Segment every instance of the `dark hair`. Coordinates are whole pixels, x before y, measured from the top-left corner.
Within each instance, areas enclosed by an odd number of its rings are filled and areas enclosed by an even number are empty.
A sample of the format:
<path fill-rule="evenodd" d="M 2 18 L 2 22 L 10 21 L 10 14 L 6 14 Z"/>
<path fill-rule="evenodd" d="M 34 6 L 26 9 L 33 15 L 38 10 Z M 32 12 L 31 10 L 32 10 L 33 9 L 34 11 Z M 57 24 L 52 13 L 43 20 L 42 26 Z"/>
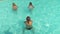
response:
<path fill-rule="evenodd" d="M 30 2 L 29 5 L 32 5 L 32 2 Z"/>
<path fill-rule="evenodd" d="M 26 19 L 29 24 L 30 18 L 28 15 Z"/>
<path fill-rule="evenodd" d="M 30 19 L 30 17 L 28 15 L 26 19 L 28 22 Z"/>
<path fill-rule="evenodd" d="M 15 6 L 15 3 L 12 4 Z"/>

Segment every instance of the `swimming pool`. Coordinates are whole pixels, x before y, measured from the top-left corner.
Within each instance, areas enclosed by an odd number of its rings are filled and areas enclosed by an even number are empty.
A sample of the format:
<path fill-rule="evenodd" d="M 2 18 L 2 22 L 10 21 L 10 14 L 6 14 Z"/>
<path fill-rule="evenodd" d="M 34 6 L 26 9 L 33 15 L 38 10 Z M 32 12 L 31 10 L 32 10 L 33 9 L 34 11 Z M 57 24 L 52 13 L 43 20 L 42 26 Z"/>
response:
<path fill-rule="evenodd" d="M 34 32 L 36 34 L 60 34 L 60 0 L 0 0 L 0 34 L 21 34 L 24 32 L 22 32 L 24 27 L 24 23 L 26 16 L 30 16 L 33 22 Z M 30 1 L 31 2 L 32 2 L 35 8 L 34 8 L 32 12 L 29 11 L 27 7 L 28 7 Z M 15 2 L 18 7 L 18 10 L 17 11 L 13 11 L 12 8 L 12 3 Z M 32 32 L 28 30 L 27 29 L 24 33 L 27 34 L 32 34 Z"/>

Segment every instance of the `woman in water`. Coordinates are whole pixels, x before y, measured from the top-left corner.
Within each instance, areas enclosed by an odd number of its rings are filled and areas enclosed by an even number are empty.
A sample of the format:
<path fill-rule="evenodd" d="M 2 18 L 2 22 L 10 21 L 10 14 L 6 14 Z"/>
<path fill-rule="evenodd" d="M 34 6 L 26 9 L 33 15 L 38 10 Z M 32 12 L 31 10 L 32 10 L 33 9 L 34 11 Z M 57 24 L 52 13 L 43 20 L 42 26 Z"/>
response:
<path fill-rule="evenodd" d="M 26 26 L 27 31 L 28 30 L 31 30 L 32 28 L 32 21 L 28 15 L 25 22 Z"/>
<path fill-rule="evenodd" d="M 15 3 L 12 4 L 13 10 L 17 10 L 17 7 Z"/>
<path fill-rule="evenodd" d="M 27 27 L 23 30 L 27 29 L 28 30 L 32 30 L 33 32 L 34 33 L 32 25 L 32 21 L 30 17 L 28 15 L 26 18 L 26 21 L 24 22 L 26 26 Z M 23 32 L 24 34 L 24 31 Z"/>
<path fill-rule="evenodd" d="M 30 11 L 31 10 L 35 7 L 32 5 L 32 2 L 30 2 L 28 7 Z"/>

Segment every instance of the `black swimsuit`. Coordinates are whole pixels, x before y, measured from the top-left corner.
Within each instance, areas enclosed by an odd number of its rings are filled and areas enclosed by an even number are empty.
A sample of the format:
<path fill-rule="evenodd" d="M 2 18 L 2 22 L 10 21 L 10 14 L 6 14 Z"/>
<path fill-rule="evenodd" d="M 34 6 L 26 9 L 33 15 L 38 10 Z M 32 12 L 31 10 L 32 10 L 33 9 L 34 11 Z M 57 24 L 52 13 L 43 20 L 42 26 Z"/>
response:
<path fill-rule="evenodd" d="M 26 28 L 27 30 L 31 30 L 32 28 L 31 26 L 30 28 Z"/>

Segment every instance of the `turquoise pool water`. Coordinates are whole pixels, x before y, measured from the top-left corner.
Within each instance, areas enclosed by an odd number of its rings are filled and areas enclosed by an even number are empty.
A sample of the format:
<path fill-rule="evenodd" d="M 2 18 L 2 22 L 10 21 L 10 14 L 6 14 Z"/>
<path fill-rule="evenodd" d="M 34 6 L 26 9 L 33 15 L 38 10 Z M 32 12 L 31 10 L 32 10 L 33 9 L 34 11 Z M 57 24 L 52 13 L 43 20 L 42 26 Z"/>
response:
<path fill-rule="evenodd" d="M 33 22 L 34 32 L 36 34 L 60 34 L 60 0 L 0 0 L 0 34 L 21 34 L 24 32 L 22 32 L 24 27 L 24 23 L 26 16 L 30 16 Z M 32 2 L 35 8 L 34 8 L 32 12 L 29 11 L 27 7 L 28 7 L 30 1 L 31 2 Z M 18 7 L 18 10 L 17 11 L 13 11 L 12 8 L 12 3 L 15 2 Z M 27 30 L 26 29 L 24 33 L 26 34 L 33 34 L 32 31 Z"/>

